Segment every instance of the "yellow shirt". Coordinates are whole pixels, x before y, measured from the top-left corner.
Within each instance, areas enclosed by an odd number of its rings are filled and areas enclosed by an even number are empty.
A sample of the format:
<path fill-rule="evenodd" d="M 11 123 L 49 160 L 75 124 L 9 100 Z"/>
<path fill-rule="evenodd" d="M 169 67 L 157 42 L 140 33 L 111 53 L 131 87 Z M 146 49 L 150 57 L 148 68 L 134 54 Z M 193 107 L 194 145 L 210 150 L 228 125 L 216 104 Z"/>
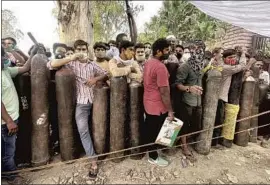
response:
<path fill-rule="evenodd" d="M 18 68 L 16 67 L 9 67 L 6 69 L 4 69 L 0 72 L 2 72 L 2 82 L 1 87 L 2 85 L 1 93 L 2 101 L 5 106 L 6 109 L 11 118 L 15 121 L 16 120 L 19 118 L 19 100 L 16 89 L 12 80 L 18 73 Z M 7 124 L 3 121 L 2 119 L 2 124 Z"/>

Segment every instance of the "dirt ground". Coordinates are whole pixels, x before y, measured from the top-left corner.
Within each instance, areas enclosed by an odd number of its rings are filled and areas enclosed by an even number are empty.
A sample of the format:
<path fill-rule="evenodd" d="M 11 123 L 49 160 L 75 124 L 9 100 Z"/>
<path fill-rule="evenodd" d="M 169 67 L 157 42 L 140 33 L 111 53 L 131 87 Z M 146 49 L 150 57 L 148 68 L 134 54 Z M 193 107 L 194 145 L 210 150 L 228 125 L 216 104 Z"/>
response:
<path fill-rule="evenodd" d="M 49 169 L 21 174 L 25 179 L 27 184 L 102 184 L 170 184 L 168 183 L 177 184 L 191 183 L 194 184 L 234 184 L 239 183 L 243 184 L 248 183 L 253 184 L 270 184 L 270 149 L 261 147 L 258 142 L 257 144 L 249 143 L 248 147 L 240 147 L 235 145 L 230 149 L 211 149 L 211 153 L 209 155 L 205 156 L 194 153 L 198 159 L 197 162 L 193 163 L 188 162 L 188 166 L 183 167 L 181 160 L 183 156 L 180 149 L 177 149 L 173 155 L 167 156 L 171 163 L 168 167 L 157 167 L 147 162 L 147 157 L 145 157 L 141 160 L 126 159 L 119 163 L 110 162 L 112 161 L 103 162 L 100 167 L 100 172 L 96 181 L 92 181 L 87 177 L 89 165 L 85 162 L 76 163 L 54 167 Z M 268 140 L 268 147 L 270 143 Z"/>

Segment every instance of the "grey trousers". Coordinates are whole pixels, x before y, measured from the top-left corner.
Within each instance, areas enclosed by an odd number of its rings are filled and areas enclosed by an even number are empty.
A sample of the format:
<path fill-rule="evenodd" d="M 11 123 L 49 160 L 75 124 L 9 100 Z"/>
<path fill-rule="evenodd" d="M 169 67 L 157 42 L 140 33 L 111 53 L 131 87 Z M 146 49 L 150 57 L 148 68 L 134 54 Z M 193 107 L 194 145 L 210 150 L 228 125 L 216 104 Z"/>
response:
<path fill-rule="evenodd" d="M 93 105 L 89 103 L 87 104 L 77 104 L 76 106 L 76 110 L 75 117 L 77 126 L 82 144 L 84 148 L 85 152 L 87 156 L 94 156 L 95 154 L 95 153 L 92 140 L 90 135 L 89 126 L 89 117 L 92 106 Z"/>

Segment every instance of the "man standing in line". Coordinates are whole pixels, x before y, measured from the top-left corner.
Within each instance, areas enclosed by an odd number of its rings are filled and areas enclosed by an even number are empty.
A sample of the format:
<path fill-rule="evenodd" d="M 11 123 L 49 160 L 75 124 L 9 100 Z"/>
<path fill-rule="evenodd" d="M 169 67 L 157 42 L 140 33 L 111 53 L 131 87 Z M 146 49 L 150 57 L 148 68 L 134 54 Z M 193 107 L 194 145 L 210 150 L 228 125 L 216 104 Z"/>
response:
<path fill-rule="evenodd" d="M 151 54 L 151 44 L 149 42 L 145 42 L 147 43 L 144 43 L 145 49 L 145 57 L 147 61 L 151 56 L 152 52 Z"/>
<path fill-rule="evenodd" d="M 69 68 L 74 72 L 76 79 L 76 93 L 77 103 L 76 107 L 75 116 L 76 122 L 80 136 L 85 152 L 87 156 L 96 156 L 95 152 L 89 129 L 89 117 L 91 110 L 94 96 L 93 91 L 93 87 L 98 81 L 102 81 L 107 79 L 107 72 L 101 68 L 95 63 L 91 61 L 88 56 L 88 43 L 82 40 L 77 40 L 74 44 L 75 54 L 71 56 L 61 59 L 56 59 L 51 61 L 47 63 L 49 69 L 58 68 L 62 66 L 65 66 Z M 91 161 L 91 165 L 89 175 L 89 177 L 93 179 L 97 177 L 98 169 L 96 159 Z"/>
<path fill-rule="evenodd" d="M 131 81 L 135 81 L 141 83 L 142 81 L 142 74 L 140 68 L 138 64 L 134 59 L 134 43 L 133 43 L 129 41 L 122 41 L 120 44 L 119 48 L 120 50 L 120 55 L 115 57 L 109 61 L 109 66 L 112 77 L 116 77 L 125 76 L 127 77 L 127 82 L 130 83 Z"/>
<path fill-rule="evenodd" d="M 169 44 L 166 39 L 159 39 L 155 41 L 152 47 L 153 58 L 149 59 L 145 65 L 144 70 L 143 78 L 144 84 L 144 104 L 146 117 L 144 125 L 145 126 L 144 131 L 145 143 L 153 143 L 156 139 L 165 120 L 167 118 L 172 121 L 174 118 L 174 114 L 171 103 L 170 97 L 169 74 L 166 67 L 163 63 L 164 60 L 168 59 L 170 49 L 169 48 Z M 157 152 L 149 152 L 149 157 L 148 161 L 152 164 L 160 166 L 166 166 L 170 163 L 168 161 L 159 156 Z M 148 150 L 154 150 L 158 148 L 157 145 L 152 145 Z"/>
<path fill-rule="evenodd" d="M 178 69 L 177 74 L 177 78 L 176 82 L 178 90 L 183 92 L 182 97 L 182 102 L 181 100 L 182 106 L 181 113 L 177 112 L 181 118 L 184 123 L 184 125 L 181 130 L 181 135 L 186 134 L 191 132 L 201 130 L 201 115 L 202 111 L 201 102 L 201 96 L 203 92 L 202 85 L 202 70 L 204 66 L 204 62 L 205 46 L 204 42 L 200 40 L 195 40 L 191 48 L 191 56 L 186 63 L 182 64 Z M 196 160 L 193 154 L 189 149 L 187 145 L 187 137 L 181 137 L 183 154 L 191 160 L 194 161 Z"/>
<path fill-rule="evenodd" d="M 18 130 L 19 106 L 19 99 L 12 79 L 19 74 L 22 74 L 30 70 L 31 61 L 32 55 L 33 57 L 33 52 L 28 60 L 23 67 L 9 67 L 11 63 L 8 57 L 3 48 L 1 48 L 1 68 L 2 82 L 1 87 L 2 85 L 1 93 L 2 97 L 1 98 L 1 121 L 2 119 L 1 128 L 2 132 L 1 133 L 1 153 L 2 157 L 1 159 L 2 165 L 1 163 L 2 172 L 8 172 L 16 170 L 16 165 L 14 159 L 16 147 L 15 142 L 16 144 L 16 134 Z M 7 177 L 8 180 L 14 180 L 15 176 L 9 175 Z"/>
<path fill-rule="evenodd" d="M 145 56 L 145 46 L 141 43 L 139 43 L 135 45 L 135 59 L 138 63 L 138 64 L 140 67 L 142 73 L 143 73 L 143 69 L 146 61 Z"/>
<path fill-rule="evenodd" d="M 176 37 L 174 35 L 170 35 L 166 37 L 166 38 L 170 45 L 170 53 L 168 59 L 164 62 L 167 63 L 178 63 L 178 59 L 177 59 L 175 51 L 177 42 Z"/>

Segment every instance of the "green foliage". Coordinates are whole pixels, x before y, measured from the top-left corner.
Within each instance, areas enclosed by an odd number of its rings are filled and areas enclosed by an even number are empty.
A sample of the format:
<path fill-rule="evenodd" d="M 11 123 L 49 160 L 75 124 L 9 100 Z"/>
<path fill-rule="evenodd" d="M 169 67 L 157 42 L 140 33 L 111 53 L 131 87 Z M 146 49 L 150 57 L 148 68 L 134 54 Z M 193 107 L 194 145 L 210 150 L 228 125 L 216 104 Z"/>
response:
<path fill-rule="evenodd" d="M 93 13 L 94 37 L 95 41 L 103 41 L 107 42 L 112 39 L 115 40 L 115 38 L 117 34 L 122 32 L 127 33 L 129 33 L 129 29 L 126 11 L 126 8 L 125 1 L 93 1 L 94 3 Z M 135 6 L 131 3 L 129 3 L 133 12 L 133 16 L 135 17 L 137 16 L 139 12 L 143 10 L 143 6 Z"/>
<path fill-rule="evenodd" d="M 17 19 L 13 12 L 9 10 L 5 9 L 3 10 L 2 11 L 2 38 L 8 37 L 12 37 L 16 39 L 17 41 L 23 38 L 24 34 L 23 33 L 20 29 L 17 28 Z"/>
<path fill-rule="evenodd" d="M 150 21 L 150 23 L 146 23 L 144 33 L 140 34 L 139 40 L 143 40 L 152 41 L 152 42 L 156 39 L 171 34 L 175 35 L 179 40 L 186 41 L 194 39 L 201 39 L 207 41 L 211 40 L 216 39 L 222 36 L 224 31 L 220 31 L 226 28 L 226 24 L 208 16 L 199 10 L 197 8 L 187 1 L 163 1 L 163 5 L 160 10 L 157 16 L 153 17 Z M 148 33 L 154 33 L 159 34 L 154 36 Z"/>
<path fill-rule="evenodd" d="M 115 40 L 116 35 L 123 32 L 129 34 L 129 28 L 127 16 L 126 11 L 126 6 L 125 1 L 92 1 L 91 3 L 93 6 L 92 11 L 93 9 L 93 20 L 94 38 L 95 42 L 98 41 L 102 41 L 107 42 L 110 40 Z M 134 18 L 138 15 L 138 13 L 144 9 L 145 8 L 141 5 L 142 6 L 136 5 L 136 6 L 131 2 L 129 2 L 130 7 L 131 7 Z M 57 19 L 59 9 L 57 7 L 52 10 L 52 15 Z"/>

